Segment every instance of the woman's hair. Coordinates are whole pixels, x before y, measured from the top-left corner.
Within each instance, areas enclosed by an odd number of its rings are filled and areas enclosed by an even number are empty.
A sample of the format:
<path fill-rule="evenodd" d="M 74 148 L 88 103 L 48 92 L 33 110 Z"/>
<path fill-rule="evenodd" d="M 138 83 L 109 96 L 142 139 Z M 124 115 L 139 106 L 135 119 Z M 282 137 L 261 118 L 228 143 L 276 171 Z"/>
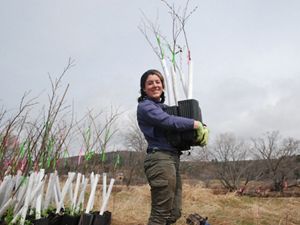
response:
<path fill-rule="evenodd" d="M 165 88 L 164 80 L 163 76 L 159 71 L 154 69 L 151 69 L 147 71 L 141 76 L 140 83 L 140 92 L 141 96 L 138 98 L 138 102 L 140 102 L 144 100 L 147 96 L 147 95 L 144 90 L 145 88 L 146 81 L 149 75 L 157 75 L 160 79 L 162 83 L 162 87 Z M 163 91 L 160 97 L 161 100 L 159 101 L 162 103 L 164 103 L 165 99 L 164 91 Z"/>

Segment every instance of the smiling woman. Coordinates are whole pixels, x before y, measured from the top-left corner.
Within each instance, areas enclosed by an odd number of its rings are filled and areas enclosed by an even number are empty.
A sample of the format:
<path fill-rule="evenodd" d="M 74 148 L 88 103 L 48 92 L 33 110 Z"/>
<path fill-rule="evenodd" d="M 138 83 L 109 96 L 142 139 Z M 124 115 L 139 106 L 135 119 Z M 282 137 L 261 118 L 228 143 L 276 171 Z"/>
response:
<path fill-rule="evenodd" d="M 142 76 L 140 82 L 140 91 L 141 95 L 138 99 L 137 119 L 140 128 L 143 133 L 148 144 L 147 153 L 144 162 L 144 168 L 151 190 L 151 212 L 148 225 L 163 225 L 175 223 L 181 216 L 181 205 L 182 189 L 181 178 L 179 172 L 179 168 L 181 151 L 170 144 L 166 137 L 166 130 L 185 131 L 201 128 L 201 122 L 193 119 L 170 115 L 163 110 L 167 106 L 163 104 L 165 100 L 164 89 L 164 79 L 161 73 L 156 70 L 147 70 Z"/>

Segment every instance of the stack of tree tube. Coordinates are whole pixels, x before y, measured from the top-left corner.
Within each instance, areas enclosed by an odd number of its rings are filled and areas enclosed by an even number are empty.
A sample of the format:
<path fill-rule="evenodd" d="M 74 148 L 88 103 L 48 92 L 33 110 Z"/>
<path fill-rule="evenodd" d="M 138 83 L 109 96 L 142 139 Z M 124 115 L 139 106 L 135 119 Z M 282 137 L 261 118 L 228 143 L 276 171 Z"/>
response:
<path fill-rule="evenodd" d="M 102 176 L 103 180 L 102 191 L 102 204 L 98 211 L 93 210 L 95 201 L 101 201 L 101 199 L 95 199 L 97 188 L 100 178 L 99 174 L 90 173 L 89 178 L 79 173 L 69 172 L 65 182 L 60 182 L 57 172 L 46 175 L 43 168 L 38 172 L 33 172 L 28 176 L 23 176 L 19 170 L 15 176 L 9 175 L 5 176 L 0 185 L 0 224 L 22 224 L 61 225 L 109 225 L 111 222 L 111 212 L 106 210 L 115 179 L 112 178 L 107 189 L 107 176 L 105 172 Z M 89 197 L 85 203 L 85 196 L 88 184 L 90 185 L 90 190 Z M 62 187 L 60 183 L 64 183 Z"/>

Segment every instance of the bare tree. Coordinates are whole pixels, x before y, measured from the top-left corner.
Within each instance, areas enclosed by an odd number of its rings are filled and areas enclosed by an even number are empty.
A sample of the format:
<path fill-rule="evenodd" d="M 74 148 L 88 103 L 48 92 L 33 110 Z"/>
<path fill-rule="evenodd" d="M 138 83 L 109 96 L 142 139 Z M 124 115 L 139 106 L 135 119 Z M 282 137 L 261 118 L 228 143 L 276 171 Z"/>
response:
<path fill-rule="evenodd" d="M 292 138 L 281 138 L 279 131 L 266 132 L 263 137 L 254 139 L 252 139 L 253 145 L 253 150 L 258 158 L 264 160 L 264 163 L 263 163 L 265 171 L 264 172 L 266 177 L 273 181 L 273 189 L 276 191 L 283 191 L 285 184 L 285 182 L 289 174 L 297 168 L 293 168 L 292 163 L 295 159 L 294 155 L 299 154 L 300 141 Z"/>
<path fill-rule="evenodd" d="M 0 181 L 5 173 L 5 172 L 10 173 L 15 173 L 18 165 L 19 153 L 18 149 L 19 147 L 19 143 L 20 135 L 27 122 L 29 113 L 32 108 L 36 103 L 36 98 L 28 98 L 30 92 L 25 92 L 21 99 L 19 106 L 16 111 L 16 112 L 11 114 L 11 117 L 7 116 L 8 112 L 3 109 L 0 114 L 0 174 Z"/>
<path fill-rule="evenodd" d="M 216 168 L 217 177 L 221 182 L 224 187 L 230 191 L 237 190 L 243 181 L 243 185 L 247 185 L 251 176 L 251 167 L 253 163 L 248 159 L 249 146 L 247 146 L 243 140 L 239 140 L 232 134 L 228 133 L 224 133 L 219 135 L 216 140 L 212 147 L 211 152 L 214 164 L 215 164 Z"/>

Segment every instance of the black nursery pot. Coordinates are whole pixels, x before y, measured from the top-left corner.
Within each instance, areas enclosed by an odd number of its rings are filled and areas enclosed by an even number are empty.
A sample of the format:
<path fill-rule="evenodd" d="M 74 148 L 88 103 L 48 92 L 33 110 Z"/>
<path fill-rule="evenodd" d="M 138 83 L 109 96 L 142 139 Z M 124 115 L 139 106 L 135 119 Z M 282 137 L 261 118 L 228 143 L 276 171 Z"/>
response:
<path fill-rule="evenodd" d="M 48 217 L 49 223 L 49 225 L 61 225 L 62 219 L 63 219 L 63 215 L 52 213 L 50 213 Z"/>
<path fill-rule="evenodd" d="M 94 219 L 93 225 L 110 225 L 111 223 L 111 212 L 107 211 L 105 211 L 103 215 L 97 214 L 95 214 Z"/>
<path fill-rule="evenodd" d="M 61 225 L 78 225 L 80 218 L 80 216 L 73 216 L 66 214 L 64 214 L 62 220 Z"/>
<path fill-rule="evenodd" d="M 46 216 L 45 218 L 42 218 L 34 220 L 31 222 L 35 225 L 48 225 L 49 224 L 49 220 Z"/>
<path fill-rule="evenodd" d="M 82 213 L 78 224 L 81 225 L 93 225 L 94 215 L 92 214 L 87 213 L 83 213 L 83 215 Z"/>

